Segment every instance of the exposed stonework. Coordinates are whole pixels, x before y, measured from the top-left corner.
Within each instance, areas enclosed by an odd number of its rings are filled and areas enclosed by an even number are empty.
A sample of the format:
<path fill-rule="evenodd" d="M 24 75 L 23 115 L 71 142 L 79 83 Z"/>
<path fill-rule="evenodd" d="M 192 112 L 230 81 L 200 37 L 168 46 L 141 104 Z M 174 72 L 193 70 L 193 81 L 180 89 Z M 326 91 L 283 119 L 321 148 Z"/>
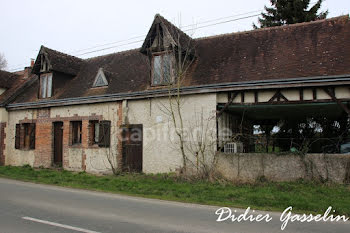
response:
<path fill-rule="evenodd" d="M 121 102 L 112 103 L 78 106 L 63 107 L 47 109 L 20 111 L 16 111 L 10 112 L 9 122 L 10 128 L 9 130 L 12 140 L 8 140 L 11 144 L 6 153 L 10 155 L 5 164 L 12 165 L 23 165 L 28 164 L 35 167 L 51 167 L 53 164 L 53 153 L 54 155 L 53 141 L 54 137 L 53 132 L 53 122 L 63 122 L 63 152 L 62 165 L 64 169 L 78 171 L 85 171 L 95 173 L 107 173 L 111 171 L 110 166 L 106 158 L 106 148 L 102 148 L 95 144 L 94 145 L 88 144 L 91 140 L 91 136 L 89 136 L 89 122 L 99 120 L 110 120 L 116 129 L 121 123 Z M 36 123 L 36 141 L 34 150 L 20 150 L 14 148 L 15 125 L 21 123 Z M 79 145 L 71 145 L 70 121 L 82 121 L 82 143 Z M 118 142 L 118 135 L 111 135 L 111 150 Z M 116 134 L 117 130 L 113 130 L 112 133 Z M 115 156 L 118 153 L 114 152 Z"/>
<path fill-rule="evenodd" d="M 216 167 L 217 171 L 225 178 L 234 182 L 247 182 L 249 183 L 257 181 L 259 178 L 264 177 L 268 180 L 277 182 L 286 181 L 295 181 L 299 179 L 326 181 L 337 183 L 349 183 L 350 163 L 350 154 L 308 154 L 304 157 L 297 155 L 290 154 L 284 155 L 257 153 L 227 154 L 220 153 L 218 155 L 218 162 Z"/>

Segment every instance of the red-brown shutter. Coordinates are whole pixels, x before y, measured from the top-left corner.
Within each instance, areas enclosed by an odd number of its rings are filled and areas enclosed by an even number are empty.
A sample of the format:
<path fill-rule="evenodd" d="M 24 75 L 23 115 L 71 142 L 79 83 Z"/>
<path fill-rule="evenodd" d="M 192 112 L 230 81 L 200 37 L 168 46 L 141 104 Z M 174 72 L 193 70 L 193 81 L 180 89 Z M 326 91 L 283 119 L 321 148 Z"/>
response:
<path fill-rule="evenodd" d="M 29 128 L 30 132 L 29 130 L 30 136 L 30 149 L 35 149 L 35 129 L 36 131 L 35 127 L 35 123 L 33 123 L 29 125 Z"/>
<path fill-rule="evenodd" d="M 98 143 L 100 147 L 109 147 L 110 145 L 110 132 L 111 122 L 109 121 L 100 121 L 99 128 L 99 143 Z"/>
<path fill-rule="evenodd" d="M 16 124 L 15 139 L 15 149 L 20 149 L 20 130 L 21 132 L 20 124 Z"/>

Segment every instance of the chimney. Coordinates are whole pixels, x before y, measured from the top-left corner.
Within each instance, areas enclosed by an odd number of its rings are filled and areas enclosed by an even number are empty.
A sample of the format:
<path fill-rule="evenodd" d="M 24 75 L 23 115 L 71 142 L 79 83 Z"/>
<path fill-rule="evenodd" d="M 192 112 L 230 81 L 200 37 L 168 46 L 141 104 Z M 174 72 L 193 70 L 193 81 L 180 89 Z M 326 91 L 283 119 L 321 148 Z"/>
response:
<path fill-rule="evenodd" d="M 30 67 L 33 68 L 35 61 L 35 59 L 31 58 L 31 60 Z"/>
<path fill-rule="evenodd" d="M 23 78 L 26 79 L 30 77 L 32 69 L 34 65 L 35 60 L 33 59 L 31 59 L 30 64 L 30 66 L 29 67 L 25 67 L 24 70 Z"/>

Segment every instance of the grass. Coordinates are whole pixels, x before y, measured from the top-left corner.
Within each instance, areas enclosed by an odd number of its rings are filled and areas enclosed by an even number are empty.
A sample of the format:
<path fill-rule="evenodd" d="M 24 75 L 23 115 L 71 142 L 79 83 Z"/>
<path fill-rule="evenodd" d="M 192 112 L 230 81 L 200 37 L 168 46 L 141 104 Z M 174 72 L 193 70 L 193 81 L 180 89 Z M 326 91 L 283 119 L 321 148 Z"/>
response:
<path fill-rule="evenodd" d="M 0 177 L 46 184 L 51 184 L 60 186 L 101 191 L 168 200 L 230 207 L 245 208 L 249 206 L 253 209 L 282 211 L 289 206 L 293 206 L 293 212 L 306 213 L 323 213 L 330 205 L 336 210 L 336 214 L 342 214 L 350 216 L 350 187 L 345 185 L 328 184 L 314 183 L 301 181 L 299 182 L 283 182 L 279 183 L 259 182 L 255 184 L 243 184 L 213 183 L 206 181 L 187 181 L 173 175 L 165 174 L 150 175 L 142 174 L 125 174 L 117 176 L 97 176 L 83 172 L 79 173 L 66 171 L 60 171 L 48 169 L 34 169 L 29 166 L 20 167 L 4 166 L 0 166 Z"/>

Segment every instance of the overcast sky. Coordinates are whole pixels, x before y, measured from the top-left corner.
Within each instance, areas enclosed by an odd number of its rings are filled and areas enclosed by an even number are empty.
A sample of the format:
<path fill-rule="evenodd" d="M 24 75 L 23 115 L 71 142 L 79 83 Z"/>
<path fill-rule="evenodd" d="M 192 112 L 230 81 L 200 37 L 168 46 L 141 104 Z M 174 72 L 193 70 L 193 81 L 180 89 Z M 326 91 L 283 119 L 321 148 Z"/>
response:
<path fill-rule="evenodd" d="M 171 1 L 159 0 L 137 1 L 133 0 L 115 1 L 101 0 L 97 1 L 87 0 L 45 0 L 0 0 L 0 53 L 4 54 L 8 62 L 7 70 L 12 71 L 29 65 L 31 57 L 35 59 L 41 45 L 84 58 L 96 56 L 139 47 L 148 31 L 152 23 L 155 14 L 158 13 L 184 30 L 194 38 L 247 30 L 252 30 L 252 22 L 257 22 L 257 14 L 263 9 L 265 5 L 269 5 L 269 0 L 252 0 L 248 1 L 236 0 L 197 0 L 193 1 L 187 0 L 175 0 Z M 327 0 L 323 3 L 322 10 L 329 10 L 329 18 L 350 13 L 350 0 Z M 102 51 L 85 54 L 80 54 L 102 49 Z M 230 21 L 238 18 L 249 17 L 249 18 L 234 21 Z M 109 44 L 104 46 L 99 45 Z"/>

